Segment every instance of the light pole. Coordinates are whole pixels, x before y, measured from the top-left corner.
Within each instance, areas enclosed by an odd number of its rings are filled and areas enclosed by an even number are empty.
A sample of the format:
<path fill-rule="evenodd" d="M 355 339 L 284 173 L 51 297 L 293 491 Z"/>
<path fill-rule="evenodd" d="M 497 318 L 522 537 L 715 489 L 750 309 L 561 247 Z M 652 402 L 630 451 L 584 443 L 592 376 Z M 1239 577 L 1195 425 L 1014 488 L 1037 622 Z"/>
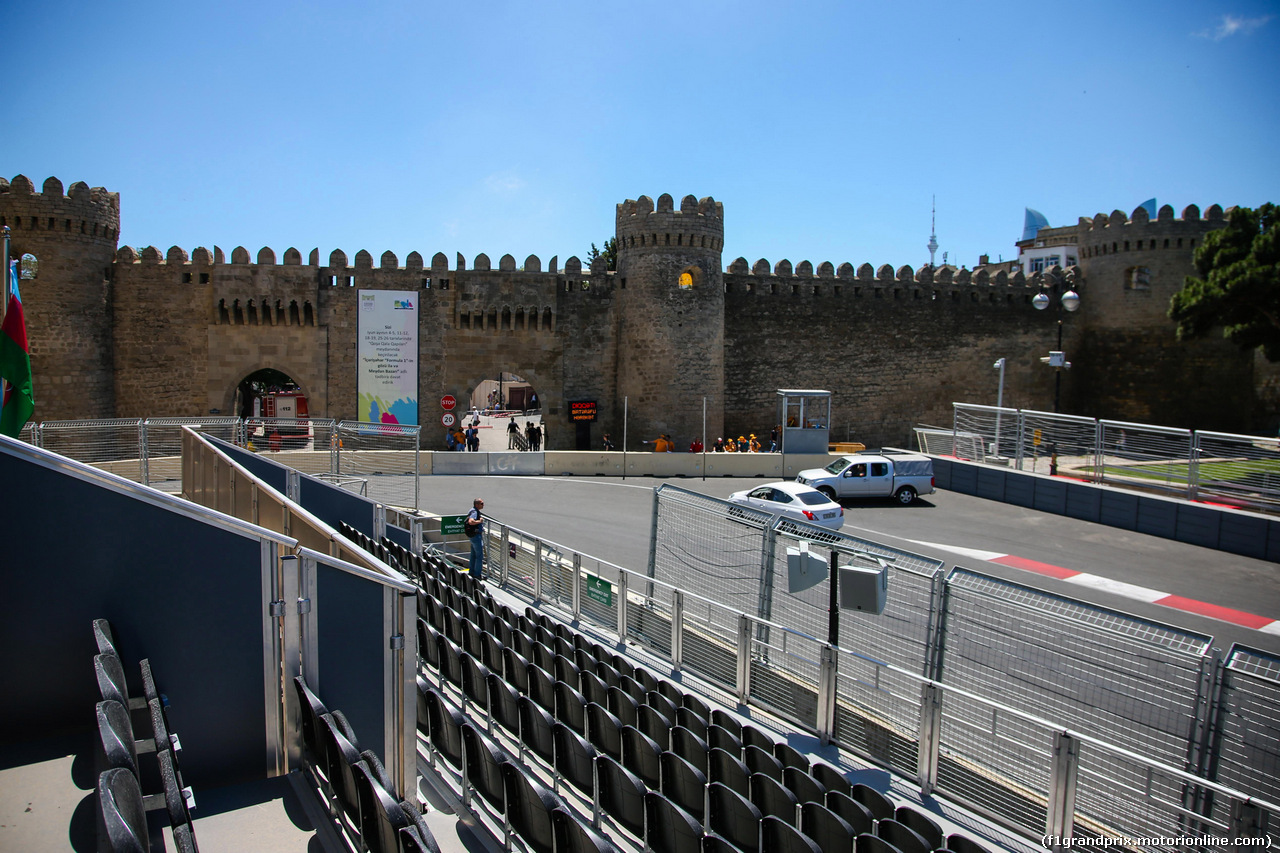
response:
<path fill-rule="evenodd" d="M 993 450 L 996 457 L 1000 456 L 1000 437 L 1002 408 L 1003 390 L 1005 375 L 1006 359 L 1002 357 L 993 364 L 993 369 L 999 369 L 999 378 L 995 432 L 994 445 Z"/>
<path fill-rule="evenodd" d="M 1049 357 L 1042 357 L 1041 361 L 1055 368 L 1055 383 L 1054 414 L 1059 413 L 1061 369 L 1070 367 L 1070 362 L 1066 361 L 1062 350 L 1063 334 L 1063 312 L 1072 313 L 1079 309 L 1080 297 L 1071 287 L 1071 280 L 1063 281 L 1059 276 L 1053 276 L 1052 289 L 1055 295 L 1062 286 L 1067 288 L 1057 302 L 1057 349 L 1050 352 Z M 1043 291 L 1033 298 L 1032 303 L 1035 308 L 1042 311 L 1048 308 L 1053 300 Z"/>

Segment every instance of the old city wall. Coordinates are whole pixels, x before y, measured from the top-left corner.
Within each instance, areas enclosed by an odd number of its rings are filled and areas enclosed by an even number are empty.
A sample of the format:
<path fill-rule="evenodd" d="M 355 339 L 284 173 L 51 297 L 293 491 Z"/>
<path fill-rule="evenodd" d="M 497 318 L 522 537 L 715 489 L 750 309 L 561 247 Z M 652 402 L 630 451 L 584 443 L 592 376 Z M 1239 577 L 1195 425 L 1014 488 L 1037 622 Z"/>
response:
<path fill-rule="evenodd" d="M 1209 231 L 1224 227 L 1226 215 L 1218 205 L 1209 206 L 1203 217 L 1195 204 L 1186 208 L 1179 219 L 1167 204 L 1152 221 L 1143 207 L 1126 216 L 1121 211 L 1080 219 L 1075 231 L 1084 283 L 1080 313 L 1084 331 L 1076 361 L 1072 409 L 1111 419 L 1238 432 L 1254 428 L 1256 424 L 1273 420 L 1277 411 L 1275 393 L 1254 367 L 1254 357 L 1219 338 L 1183 342 L 1176 339 L 1174 324 L 1166 317 L 1171 297 L 1183 286 L 1186 276 L 1196 274 L 1192 255 Z"/>
<path fill-rule="evenodd" d="M 333 251 L 323 267 L 315 250 L 305 265 L 296 249 L 287 250 L 280 265 L 271 249 L 260 250 L 254 263 L 243 248 L 234 249 L 229 264 L 220 249 L 186 252 L 174 246 L 163 258 L 155 248 L 138 253 L 126 245 L 117 257 L 115 352 L 118 398 L 140 414 L 231 412 L 236 386 L 248 375 L 267 366 L 283 371 L 299 383 L 315 414 L 340 419 L 367 419 L 368 413 L 356 412 L 358 293 L 365 288 L 414 292 L 419 315 L 419 419 L 434 443 L 439 422 L 438 400 L 448 393 L 465 402 L 479 382 L 503 371 L 518 373 L 538 390 L 548 415 L 560 415 L 566 395 L 594 399 L 612 394 L 611 295 L 603 267 L 591 274 L 573 257 L 558 271 L 555 258 L 545 272 L 537 256 L 529 256 L 520 270 L 508 254 L 493 269 L 486 255 L 478 256 L 470 270 L 460 256 L 452 270 L 439 252 L 428 267 L 412 252 L 402 268 L 393 252 L 384 252 L 376 268 L 368 251 L 359 251 L 350 263 L 342 251 Z"/>
<path fill-rule="evenodd" d="M 40 259 L 38 277 L 21 284 L 33 372 L 39 378 L 35 387 L 35 419 L 99 419 L 115 417 L 112 338 L 113 310 L 111 295 L 112 263 L 119 231 L 120 195 L 76 181 L 64 194 L 62 181 L 50 176 L 38 194 L 28 178 L 18 174 L 11 183 L 0 178 L 0 226 L 10 227 L 13 253 L 19 256 L 29 253 Z"/>
<path fill-rule="evenodd" d="M 929 270 L 862 267 L 802 264 L 757 262 L 751 267 L 740 257 L 726 272 L 726 372 L 729 377 L 725 417 L 726 430 L 734 435 L 767 433 L 778 417 L 777 387 L 815 388 L 833 391 L 832 440 L 855 440 L 870 445 L 911 446 L 913 427 L 920 424 L 951 425 L 953 400 L 995 404 L 998 376 L 991 366 L 1000 357 L 1008 359 L 1005 393 L 1006 406 L 1042 407 L 1052 394 L 1051 373 L 1037 361 L 1056 343 L 1056 333 L 1030 304 L 1041 284 L 1001 275 L 993 279 L 963 271 L 934 280 Z"/>
<path fill-rule="evenodd" d="M 628 201 L 618 207 L 619 272 L 529 258 L 463 259 L 382 256 L 309 253 L 235 250 L 118 250 L 119 195 L 49 178 L 37 194 L 29 179 L 0 182 L 0 222 L 12 230 L 14 252 L 39 257 L 39 276 L 23 285 L 40 420 L 232 413 L 235 388 L 247 375 L 268 366 L 298 380 L 318 417 L 357 418 L 356 399 L 357 294 L 363 288 L 414 291 L 420 316 L 419 414 L 428 438 L 439 423 L 438 399 L 447 393 L 465 401 L 480 381 L 511 371 L 532 383 L 543 403 L 550 449 L 573 449 L 579 439 L 566 414 L 569 400 L 595 400 L 601 416 L 581 437 L 595 447 L 606 430 L 619 440 L 626 397 L 633 443 L 667 431 L 683 446 L 700 432 L 702 396 L 707 397 L 711 433 L 766 432 L 776 419 L 778 387 L 816 387 L 834 391 L 833 437 L 875 444 L 906 444 L 916 423 L 950 424 L 952 401 L 995 403 L 995 359 L 1008 358 L 1004 403 L 1017 408 L 1052 409 L 1054 372 L 1038 362 L 1056 343 L 1055 311 L 1035 312 L 1030 299 L 1046 282 L 998 273 L 842 265 L 737 260 L 722 270 L 723 206 L 708 197 Z M 1169 298 L 1191 270 L 1192 251 L 1226 215 L 1215 205 L 1202 216 L 1193 206 L 1177 219 L 1167 206 L 1150 222 L 1144 210 L 1095 217 L 1065 229 L 1081 248 L 1073 283 L 1082 296 L 1080 312 L 1064 316 L 1064 347 L 1075 368 L 1063 373 L 1062 410 L 1136 421 L 1239 431 L 1258 430 L 1280 417 L 1280 370 L 1221 341 L 1177 342 L 1166 314 Z"/>

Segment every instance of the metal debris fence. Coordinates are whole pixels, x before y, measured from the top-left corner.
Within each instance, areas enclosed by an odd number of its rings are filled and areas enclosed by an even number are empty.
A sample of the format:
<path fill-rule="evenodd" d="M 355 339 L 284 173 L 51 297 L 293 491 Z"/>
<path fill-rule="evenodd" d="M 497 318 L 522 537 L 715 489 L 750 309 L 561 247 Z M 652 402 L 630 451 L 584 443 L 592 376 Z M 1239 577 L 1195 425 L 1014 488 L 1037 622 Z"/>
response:
<path fill-rule="evenodd" d="M 1280 439 L 1178 428 L 954 402 L 952 429 L 921 426 L 915 429 L 917 445 L 923 452 L 1043 474 L 1067 476 L 1090 482 L 1196 500 L 1216 501 L 1254 510 L 1280 511 Z"/>
<path fill-rule="evenodd" d="M 625 570 L 491 519 L 487 534 L 491 563 L 504 583 L 580 622 L 606 628 L 746 704 L 772 711 L 798 727 L 918 782 L 923 794 L 942 793 L 1030 837 L 1149 838 L 1142 850 L 1181 850 L 1180 836 L 1200 835 L 1222 839 L 1262 834 L 1279 843 L 1276 783 L 1280 659 L 1235 649 L 1225 667 L 1209 639 L 960 568 L 944 577 L 941 565 L 880 544 L 737 510 L 733 504 L 663 485 L 654 500 L 652 565 L 643 572 Z M 841 612 L 840 646 L 824 642 L 826 582 L 793 596 L 785 590 L 786 571 L 777 571 L 770 595 L 760 594 L 772 563 L 786 563 L 786 549 L 804 544 L 814 554 L 838 553 L 842 564 L 872 561 L 890 566 L 889 598 L 884 615 Z M 1210 839 L 1201 848 L 1226 852 L 1233 844 Z"/>
<path fill-rule="evenodd" d="M 95 466 L 139 483 L 174 492 L 181 484 L 181 428 L 186 426 L 262 454 L 271 455 L 293 468 L 344 484 L 356 485 L 363 494 L 388 505 L 419 509 L 420 426 L 335 421 L 331 419 L 281 419 L 214 417 L 49 421 L 25 425 L 19 440 Z"/>

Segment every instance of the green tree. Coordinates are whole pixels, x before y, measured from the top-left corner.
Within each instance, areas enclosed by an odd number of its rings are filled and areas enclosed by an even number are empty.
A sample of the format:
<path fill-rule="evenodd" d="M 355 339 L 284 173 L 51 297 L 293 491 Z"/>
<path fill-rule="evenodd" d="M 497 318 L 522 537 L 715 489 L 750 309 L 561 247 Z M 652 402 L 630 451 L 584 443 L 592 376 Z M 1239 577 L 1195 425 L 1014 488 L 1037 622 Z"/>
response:
<path fill-rule="evenodd" d="M 1227 227 L 1209 233 L 1194 254 L 1193 261 L 1199 275 L 1186 277 L 1183 288 L 1172 296 L 1169 315 L 1177 323 L 1177 337 L 1182 340 L 1207 336 L 1213 329 L 1221 327 L 1226 338 L 1245 351 L 1261 347 L 1269 362 L 1280 362 L 1280 209 L 1271 202 L 1256 209 L 1238 208 L 1231 211 Z"/>
<path fill-rule="evenodd" d="M 587 264 L 588 268 L 598 258 L 603 256 L 606 262 L 607 270 L 611 271 L 615 271 L 617 267 L 617 244 L 616 237 L 612 237 L 604 242 L 603 251 L 597 249 L 596 244 L 592 243 L 591 248 L 587 255 Z"/>

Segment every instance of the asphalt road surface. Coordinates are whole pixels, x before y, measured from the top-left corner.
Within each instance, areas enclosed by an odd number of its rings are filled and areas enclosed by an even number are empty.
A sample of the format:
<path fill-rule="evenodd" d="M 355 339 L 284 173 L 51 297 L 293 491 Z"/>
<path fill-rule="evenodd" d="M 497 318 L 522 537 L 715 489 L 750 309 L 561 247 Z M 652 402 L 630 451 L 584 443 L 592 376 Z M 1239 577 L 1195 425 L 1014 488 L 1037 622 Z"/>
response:
<path fill-rule="evenodd" d="M 1224 651 L 1235 642 L 1280 655 L 1280 621 L 1265 630 L 1253 629 L 1236 612 L 1263 622 L 1280 619 L 1280 564 L 1250 558 L 941 490 L 904 508 L 886 500 L 847 502 L 843 533 L 943 560 L 948 569 L 957 565 L 1215 638 L 1215 645 Z M 647 565 L 654 488 L 664 483 L 720 498 L 768 480 L 739 478 L 685 479 L 570 477 L 431 476 L 422 478 L 420 504 L 424 511 L 446 515 L 466 512 L 474 497 L 484 497 L 489 517 L 553 542 L 627 568 L 641 570 Z M 1209 607 L 1192 607 L 1199 611 L 1226 608 L 1221 619 L 1153 602 L 1167 595 Z M 1080 574 L 1066 581 L 1018 565 L 1046 566 Z"/>

